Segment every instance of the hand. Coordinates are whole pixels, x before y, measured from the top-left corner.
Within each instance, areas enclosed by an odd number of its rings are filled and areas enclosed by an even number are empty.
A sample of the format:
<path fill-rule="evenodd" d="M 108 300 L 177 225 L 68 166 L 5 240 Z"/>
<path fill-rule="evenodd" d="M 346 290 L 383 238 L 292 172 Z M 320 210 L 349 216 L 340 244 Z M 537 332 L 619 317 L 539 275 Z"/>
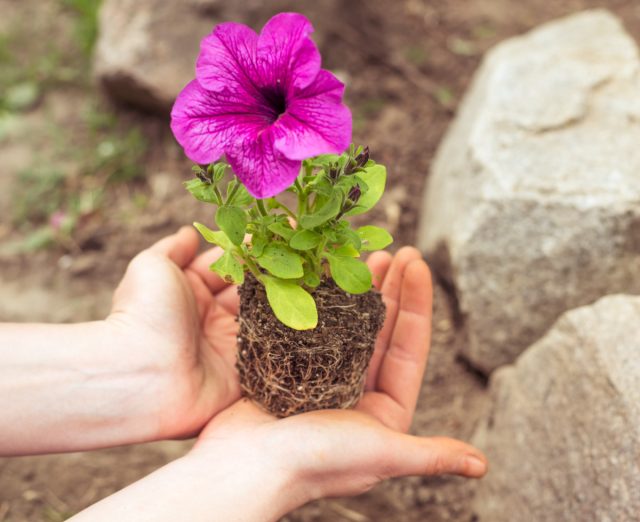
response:
<path fill-rule="evenodd" d="M 217 413 L 241 397 L 235 368 L 238 300 L 236 289 L 208 270 L 209 265 L 222 254 L 221 249 L 214 249 L 196 258 L 199 241 L 198 233 L 190 227 L 183 227 L 179 232 L 163 239 L 134 258 L 114 295 L 112 311 L 107 320 L 112 337 L 128 347 L 128 352 L 143 362 L 137 364 L 146 368 L 150 375 L 147 386 L 139 393 L 146 393 L 158 424 L 156 438 L 173 438 L 194 435 Z"/>
<path fill-rule="evenodd" d="M 391 262 L 389 254 L 378 253 L 371 256 L 369 264 L 381 290 L 387 307 L 386 321 L 378 339 L 369 371 L 366 392 L 355 410 L 332 410 L 311 412 L 279 420 L 266 413 L 247 400 L 242 400 L 217 415 L 202 433 L 191 455 L 196 458 L 207 459 L 214 455 L 224 454 L 231 460 L 242 462 L 249 448 L 259 448 L 260 460 L 272 463 L 271 468 L 294 477 L 290 482 L 283 513 L 313 498 L 352 495 L 364 492 L 385 478 L 407 475 L 432 475 L 448 473 L 480 478 L 487 470 L 487 460 L 478 450 L 462 442 L 443 437 L 427 438 L 410 436 L 405 433 L 410 426 L 425 368 L 429 349 L 432 297 L 430 274 L 418 251 L 412 248 L 402 248 Z"/>
<path fill-rule="evenodd" d="M 112 520 L 151 521 L 185 519 L 195 522 L 208 520 L 273 521 L 313 498 L 359 494 L 387 477 L 449 473 L 478 478 L 486 472 L 486 458 L 475 448 L 453 439 L 412 437 L 404 433 L 410 425 L 425 367 L 429 345 L 432 292 L 428 269 L 415 249 L 401 249 L 391 262 L 389 254 L 377 253 L 368 260 L 387 303 L 387 317 L 370 366 L 367 391 L 355 410 L 317 411 L 277 420 L 247 400 L 236 400 L 238 395 L 232 368 L 235 351 L 235 327 L 231 320 L 237 308 L 237 295 L 206 269 L 212 257 L 219 255 L 215 249 L 191 262 L 194 251 L 184 246 L 191 241 L 185 231 L 176 237 L 164 240 L 151 249 L 152 255 L 143 254 L 139 267 L 131 266 L 137 280 L 132 288 L 140 300 L 148 284 L 161 286 L 144 303 L 134 299 L 124 310 L 125 325 L 132 320 L 146 337 L 158 331 L 177 340 L 200 340 L 184 344 L 183 359 L 192 361 L 175 378 L 190 383 L 189 375 L 200 371 L 194 355 L 205 358 L 209 347 L 218 357 L 205 364 L 211 374 L 229 382 L 227 393 L 217 392 L 218 401 L 202 407 L 201 419 L 225 402 L 235 400 L 233 405 L 216 415 L 203 431 L 193 451 L 103 501 L 73 519 L 97 522 Z M 164 312 L 143 325 L 137 311 L 159 302 Z M 208 313 L 213 326 L 219 323 L 227 335 L 222 343 L 216 344 L 217 331 L 207 328 Z M 198 309 L 198 321 L 191 321 L 187 308 Z M 167 258 L 186 269 L 181 272 Z M 171 285 L 159 283 L 163 276 Z M 192 322 L 194 327 L 177 327 Z M 150 266 L 152 259 L 160 266 Z M 207 386 L 216 387 L 214 379 Z"/>

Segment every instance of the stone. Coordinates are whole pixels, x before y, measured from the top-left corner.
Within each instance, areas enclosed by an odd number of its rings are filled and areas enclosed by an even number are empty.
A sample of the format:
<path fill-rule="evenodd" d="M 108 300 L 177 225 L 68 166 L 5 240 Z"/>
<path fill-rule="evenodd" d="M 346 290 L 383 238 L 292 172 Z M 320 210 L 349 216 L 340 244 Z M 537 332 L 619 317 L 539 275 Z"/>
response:
<path fill-rule="evenodd" d="M 546 335 L 522 354 L 514 366 L 501 367 L 491 377 L 490 390 L 493 401 L 492 410 L 474 435 L 473 442 L 486 452 L 490 462 L 490 472 L 478 485 L 473 507 L 481 522 L 542 521 L 638 521 L 640 506 L 640 296 L 616 295 L 602 298 L 594 304 L 575 309 L 564 314 Z"/>
<path fill-rule="evenodd" d="M 640 107 L 640 83 L 638 49 L 617 18 L 603 10 L 592 10 L 549 23 L 529 33 L 500 44 L 487 55 L 439 149 L 425 191 L 418 243 L 438 272 L 454 287 L 467 338 L 462 352 L 472 365 L 486 373 L 514 360 L 528 346 L 541 337 L 564 311 L 593 302 L 603 295 L 615 293 L 640 293 Z"/>
<path fill-rule="evenodd" d="M 240 2 L 229 2 L 221 0 L 104 0 L 99 15 L 99 28 L 94 59 L 94 75 L 109 95 L 117 101 L 149 111 L 168 114 L 176 97 L 182 89 L 195 75 L 195 63 L 199 50 L 200 41 L 211 32 L 218 22 L 232 21 L 247 24 L 254 28 L 260 28 L 270 17 L 278 12 L 296 10 L 297 4 L 292 0 L 272 0 L 267 7 L 261 0 L 244 0 Z M 313 21 L 319 13 L 333 12 L 340 13 L 340 0 L 324 0 L 321 5 L 305 6 L 305 12 Z M 317 43 L 322 44 L 322 30 L 313 36 Z M 336 17 L 327 16 L 330 24 Z"/>
<path fill-rule="evenodd" d="M 215 3 L 192 0 L 173 2 L 161 0 L 105 0 L 99 14 L 99 35 L 96 45 L 94 61 L 94 73 L 98 81 L 114 99 L 146 110 L 168 113 L 177 94 L 194 76 L 194 66 L 201 39 L 210 33 L 215 22 Z"/>

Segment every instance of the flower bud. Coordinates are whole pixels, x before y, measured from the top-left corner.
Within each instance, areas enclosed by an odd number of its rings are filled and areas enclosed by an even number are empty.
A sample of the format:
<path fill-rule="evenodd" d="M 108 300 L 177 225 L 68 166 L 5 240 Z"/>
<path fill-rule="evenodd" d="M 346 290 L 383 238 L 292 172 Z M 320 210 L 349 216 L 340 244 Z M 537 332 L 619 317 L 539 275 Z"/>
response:
<path fill-rule="evenodd" d="M 356 165 L 357 168 L 361 168 L 364 167 L 369 160 L 370 157 L 369 148 L 368 146 L 363 149 L 363 151 L 354 158 Z"/>
<path fill-rule="evenodd" d="M 354 205 L 358 201 L 361 195 L 361 191 L 360 186 L 356 183 L 350 190 L 348 194 L 348 198 Z"/>

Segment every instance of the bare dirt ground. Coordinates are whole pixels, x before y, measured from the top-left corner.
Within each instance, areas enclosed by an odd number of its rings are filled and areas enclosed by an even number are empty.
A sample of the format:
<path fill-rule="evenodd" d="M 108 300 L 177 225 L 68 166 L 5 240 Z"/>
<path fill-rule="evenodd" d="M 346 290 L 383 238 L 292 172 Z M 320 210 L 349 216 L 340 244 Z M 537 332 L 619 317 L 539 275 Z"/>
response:
<path fill-rule="evenodd" d="M 172 140 L 165 119 L 111 107 L 82 75 L 52 82 L 29 108 L 0 120 L 0 321 L 79 321 L 102 317 L 108 312 L 110 295 L 131 256 L 158 238 L 195 219 L 209 219 L 206 208 L 193 202 L 180 185 L 189 175 L 189 166 Z M 548 20 L 589 7 L 607 7 L 620 16 L 633 37 L 640 37 L 640 4 L 634 0 L 473 0 L 441 2 L 422 0 L 358 0 L 337 2 L 342 16 L 323 10 L 324 2 L 298 1 L 295 9 L 309 14 L 316 27 L 326 66 L 342 73 L 348 85 L 347 101 L 354 111 L 355 143 L 369 144 L 376 160 L 389 166 L 389 188 L 373 219 L 384 224 L 396 237 L 394 248 L 414 243 L 422 189 L 436 148 L 484 52 L 497 42 Z M 60 521 L 188 450 L 189 442 L 167 442 L 86 453 L 0 460 L 0 522 Z M 412 431 L 424 435 L 439 434 L 468 439 L 487 406 L 485 382 L 455 357 L 458 332 L 452 298 L 437 284 L 432 355 Z M 319 501 L 284 518 L 288 521 L 472 521 L 469 504 L 474 484 L 453 478 L 391 480 L 359 498 Z M 117 161 L 142 163 L 143 174 L 112 185 L 96 204 L 80 201 L 81 212 L 71 234 L 54 237 L 44 249 L 34 247 L 51 213 L 16 215 L 17 204 L 45 205 L 51 202 L 53 191 L 46 189 L 32 202 L 20 192 L 22 172 L 26 166 L 56 164 L 58 169 L 78 174 L 64 179 L 64 193 L 94 194 L 96 188 L 84 171 L 100 171 L 91 159 L 109 149 L 105 141 L 120 151 Z M 20 66 L 27 68 L 46 52 L 47 39 L 59 41 L 63 49 L 73 48 L 73 18 L 60 0 L 0 0 L 0 35 L 8 35 L 14 27 L 29 27 L 29 41 L 20 47 Z M 119 121 L 93 141 L 86 121 L 114 113 Z M 116 141 L 135 125 L 147 143 L 140 155 L 129 158 L 134 141 Z M 283 2 L 264 2 L 260 23 L 268 18 Z M 55 65 L 57 74 L 87 65 L 74 61 Z"/>

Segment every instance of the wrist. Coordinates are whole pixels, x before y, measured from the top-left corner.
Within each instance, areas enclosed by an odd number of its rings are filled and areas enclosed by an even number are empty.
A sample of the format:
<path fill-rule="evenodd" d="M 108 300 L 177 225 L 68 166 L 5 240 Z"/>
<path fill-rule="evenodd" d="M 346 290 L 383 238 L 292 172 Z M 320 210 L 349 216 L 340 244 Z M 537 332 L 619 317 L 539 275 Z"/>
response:
<path fill-rule="evenodd" d="M 3 426 L 3 437 L 0 441 L 0 452 L 11 454 L 29 454 L 85 450 L 151 440 L 157 428 L 142 395 L 148 398 L 147 384 L 149 380 L 140 364 L 131 355 L 106 322 L 96 321 L 79 324 L 48 325 L 40 324 L 6 324 L 0 326 L 0 359 L 4 368 L 0 386 L 0 422 Z"/>
<path fill-rule="evenodd" d="M 207 447 L 199 443 L 183 458 L 194 469 L 198 469 L 209 485 L 225 484 L 225 492 L 216 496 L 224 497 L 224 504 L 230 506 L 229 515 L 238 516 L 237 520 L 248 521 L 275 521 L 311 500 L 298 472 L 286 458 L 285 451 L 271 452 L 269 448 L 262 444 L 246 440 L 241 436 L 236 439 L 232 433 L 229 439 L 224 438 L 207 440 Z M 223 506 L 216 506 L 215 512 L 225 513 Z M 279 458 L 282 453 L 285 458 Z"/>

